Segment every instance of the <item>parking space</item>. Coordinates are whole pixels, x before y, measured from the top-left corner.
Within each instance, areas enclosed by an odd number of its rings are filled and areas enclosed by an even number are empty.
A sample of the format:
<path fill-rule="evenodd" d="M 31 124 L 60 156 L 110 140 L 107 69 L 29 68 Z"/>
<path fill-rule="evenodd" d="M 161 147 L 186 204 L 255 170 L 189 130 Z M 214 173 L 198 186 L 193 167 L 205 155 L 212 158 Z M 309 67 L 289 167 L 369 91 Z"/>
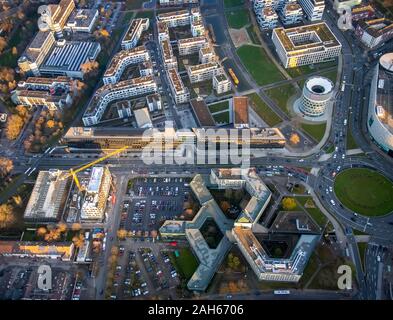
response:
<path fill-rule="evenodd" d="M 138 178 L 133 180 L 132 185 L 128 193 L 131 195 L 130 200 L 125 203 L 128 216 L 122 215 L 124 223 L 122 224 L 127 231 L 132 231 L 133 236 L 140 237 L 150 237 L 153 230 L 157 231 L 160 225 L 167 219 L 176 219 L 182 214 L 185 201 L 190 191 L 189 185 L 189 181 L 183 178 Z"/>

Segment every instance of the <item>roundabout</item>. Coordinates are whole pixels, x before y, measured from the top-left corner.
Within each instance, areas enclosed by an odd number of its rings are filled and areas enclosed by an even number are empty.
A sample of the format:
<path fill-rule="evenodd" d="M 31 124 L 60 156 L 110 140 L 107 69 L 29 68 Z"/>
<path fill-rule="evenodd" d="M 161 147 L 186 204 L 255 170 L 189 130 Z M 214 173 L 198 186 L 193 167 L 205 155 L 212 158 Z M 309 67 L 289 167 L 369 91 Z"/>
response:
<path fill-rule="evenodd" d="M 335 177 L 334 192 L 339 201 L 346 207 L 356 213 L 369 217 L 374 217 L 387 215 L 393 211 L 393 182 L 388 179 L 384 176 L 376 171 L 364 168 L 351 168 L 343 171 Z"/>

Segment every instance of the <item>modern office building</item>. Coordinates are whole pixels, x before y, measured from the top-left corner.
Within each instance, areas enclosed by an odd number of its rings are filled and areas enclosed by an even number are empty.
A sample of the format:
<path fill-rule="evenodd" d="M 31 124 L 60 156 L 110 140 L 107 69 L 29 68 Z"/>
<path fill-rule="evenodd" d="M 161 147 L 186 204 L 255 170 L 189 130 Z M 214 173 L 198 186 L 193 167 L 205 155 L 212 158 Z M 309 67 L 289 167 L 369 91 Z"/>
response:
<path fill-rule="evenodd" d="M 199 37 L 195 37 L 183 39 L 178 40 L 178 45 L 179 55 L 181 56 L 194 54 L 199 52 L 199 50 L 208 46 L 208 42 L 206 38 L 207 37 L 201 36 Z"/>
<path fill-rule="evenodd" d="M 161 41 L 160 46 L 161 44 L 161 51 L 162 57 L 164 64 L 166 70 L 171 69 L 177 69 L 178 65 L 176 56 L 174 56 L 171 44 L 170 43 L 169 39 L 164 39 L 166 40 Z"/>
<path fill-rule="evenodd" d="M 121 45 L 122 49 L 130 49 L 136 47 L 141 36 L 144 31 L 148 30 L 149 26 L 149 18 L 140 18 L 136 19 L 133 19 L 131 22 L 129 27 L 122 40 Z"/>
<path fill-rule="evenodd" d="M 95 60 L 101 49 L 99 42 L 69 41 L 62 40 L 57 42 L 48 55 L 45 60 L 39 68 L 39 72 L 41 75 L 54 76 L 67 76 L 67 77 L 83 79 L 84 73 L 81 67 L 84 63 Z"/>
<path fill-rule="evenodd" d="M 58 222 L 62 217 L 69 194 L 71 183 L 71 178 L 65 179 L 63 177 L 67 172 L 59 170 L 52 169 L 48 171 L 40 171 L 38 175 L 24 213 L 24 219 L 29 222 L 39 223 L 52 222 Z"/>
<path fill-rule="evenodd" d="M 357 36 L 362 42 L 363 44 L 369 48 L 374 48 L 386 42 L 393 38 L 393 21 L 389 19 L 385 18 L 376 18 L 378 19 L 367 20 L 363 20 L 359 21 L 356 27 L 355 32 Z"/>
<path fill-rule="evenodd" d="M 176 68 L 172 68 L 168 70 L 167 71 L 168 77 L 171 90 L 176 103 L 177 104 L 187 103 L 188 102 L 190 98 L 190 94 L 189 90 L 184 84 Z"/>
<path fill-rule="evenodd" d="M 30 75 L 39 76 L 40 74 L 39 68 L 45 59 L 47 55 L 54 45 L 55 43 L 55 38 L 52 32 L 48 31 L 38 31 L 31 43 L 28 46 L 24 52 L 18 60 L 18 66 L 25 74 Z"/>
<path fill-rule="evenodd" d="M 92 168 L 91 173 L 90 179 L 87 186 L 81 210 L 81 219 L 89 221 L 101 221 L 104 219 L 104 215 L 109 194 L 111 186 L 111 180 L 112 178 L 108 168 L 106 167 L 97 166 Z"/>
<path fill-rule="evenodd" d="M 137 64 L 143 62 L 150 61 L 150 56 L 148 50 L 143 46 L 139 46 L 131 49 L 122 50 L 115 54 L 112 59 L 110 63 L 103 76 L 103 81 L 105 85 L 109 84 L 113 84 L 119 81 L 121 76 L 126 68 L 130 65 Z"/>
<path fill-rule="evenodd" d="M 225 73 L 223 71 L 223 73 L 213 76 L 213 88 L 216 92 L 218 95 L 223 94 L 227 92 L 231 91 L 232 87 L 232 83 L 231 82 Z"/>
<path fill-rule="evenodd" d="M 286 29 L 280 27 L 273 30 L 272 36 L 272 40 L 275 46 L 276 51 L 285 68 L 290 68 L 333 60 L 340 55 L 342 46 L 329 28 L 326 23 L 323 22 Z"/>
<path fill-rule="evenodd" d="M 149 94 L 157 91 L 157 84 L 152 76 L 148 76 L 121 81 L 114 84 L 105 85 L 98 89 L 91 100 L 87 109 L 84 114 L 82 119 L 85 126 L 90 126 L 98 123 L 100 120 L 109 103 L 115 100 L 125 99 L 130 97 Z"/>
<path fill-rule="evenodd" d="M 210 80 L 215 76 L 224 73 L 223 69 L 221 68 L 219 64 L 214 62 L 210 62 L 210 63 L 189 66 L 186 68 L 191 83 L 195 83 L 203 81 Z"/>
<path fill-rule="evenodd" d="M 307 79 L 303 87 L 301 103 L 299 104 L 299 108 L 302 113 L 307 116 L 312 117 L 319 117 L 325 113 L 326 108 L 332 99 L 334 91 L 334 84 L 327 78 L 320 76 L 314 76 Z"/>
<path fill-rule="evenodd" d="M 298 0 L 299 5 L 300 5 L 307 16 L 308 20 L 313 21 L 317 21 L 322 20 L 323 12 L 324 14 L 325 4 L 325 0 Z"/>
<path fill-rule="evenodd" d="M 96 22 L 99 16 L 98 9 L 80 9 L 78 10 L 74 10 L 70 16 L 64 28 L 65 31 L 74 32 L 79 32 L 92 33 Z"/>
<path fill-rule="evenodd" d="M 392 102 L 393 92 L 393 53 L 389 53 L 384 55 L 380 58 L 379 63 L 374 69 L 373 76 L 370 88 L 370 93 L 368 111 L 367 127 L 371 136 L 380 148 L 392 155 L 393 155 L 393 106 Z"/>
<path fill-rule="evenodd" d="M 38 21 L 38 26 L 41 31 L 50 31 L 55 32 L 57 36 L 62 36 L 62 32 L 65 26 L 68 19 L 75 8 L 74 0 L 62 0 L 57 4 L 52 4 L 40 6 L 38 9 L 38 14 L 40 14 Z"/>
<path fill-rule="evenodd" d="M 174 11 L 165 13 L 161 13 L 157 15 L 157 21 L 166 23 L 168 26 L 170 28 L 188 25 L 190 24 L 190 12 L 187 10 L 180 10 L 178 11 Z"/>

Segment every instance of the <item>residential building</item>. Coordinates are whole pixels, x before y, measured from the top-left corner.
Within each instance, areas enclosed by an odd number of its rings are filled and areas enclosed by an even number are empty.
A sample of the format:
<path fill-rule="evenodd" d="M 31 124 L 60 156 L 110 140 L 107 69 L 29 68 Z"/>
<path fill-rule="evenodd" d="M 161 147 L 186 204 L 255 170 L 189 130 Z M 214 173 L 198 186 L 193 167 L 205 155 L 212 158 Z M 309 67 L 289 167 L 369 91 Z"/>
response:
<path fill-rule="evenodd" d="M 273 29 L 272 40 L 275 46 L 276 51 L 285 68 L 290 68 L 333 60 L 340 55 L 342 46 L 325 22 L 324 22 L 297 27 L 285 29 L 281 27 Z"/>
<path fill-rule="evenodd" d="M 137 18 L 139 19 L 134 19 L 132 20 L 128 29 L 122 40 L 121 45 L 122 49 L 130 49 L 136 47 L 141 36 L 144 31 L 148 30 L 149 26 L 149 18 Z"/>
<path fill-rule="evenodd" d="M 171 45 L 169 39 L 164 39 L 166 40 L 161 41 L 161 51 L 162 57 L 164 64 L 166 70 L 171 69 L 177 69 L 178 67 L 177 58 L 173 54 L 172 46 Z"/>
<path fill-rule="evenodd" d="M 176 103 L 177 104 L 187 103 L 189 101 L 190 97 L 190 93 L 187 87 L 185 87 L 183 82 L 176 68 L 172 68 L 168 70 L 167 70 L 170 86 L 172 93 Z"/>
<path fill-rule="evenodd" d="M 131 49 L 122 50 L 115 54 L 112 59 L 110 63 L 103 76 L 103 81 L 105 85 L 109 84 L 113 84 L 119 81 L 121 76 L 126 68 L 130 65 L 136 64 L 144 62 L 150 61 L 150 56 L 148 50 L 143 46 L 139 46 Z"/>
<path fill-rule="evenodd" d="M 232 87 L 232 83 L 231 82 L 224 72 L 223 73 L 213 76 L 213 88 L 216 92 L 218 95 L 231 91 Z"/>
<path fill-rule="evenodd" d="M 271 7 L 265 7 L 263 8 L 259 8 L 257 12 L 256 18 L 259 25 L 261 29 L 265 30 L 269 29 L 269 30 L 274 28 L 277 27 L 278 23 L 278 16 L 274 9 Z"/>
<path fill-rule="evenodd" d="M 299 5 L 300 5 L 307 16 L 308 20 L 313 21 L 317 21 L 322 20 L 323 12 L 324 14 L 325 4 L 325 0 L 298 0 Z"/>
<path fill-rule="evenodd" d="M 200 21 L 192 21 L 191 24 L 191 32 L 193 37 L 196 37 L 204 35 L 205 31 L 205 29 L 204 24 Z"/>
<path fill-rule="evenodd" d="M 141 77 L 143 77 L 153 75 L 153 66 L 151 62 L 152 61 L 146 61 L 139 64 L 139 72 Z"/>
<path fill-rule="evenodd" d="M 190 23 L 190 12 L 187 10 L 181 10 L 177 11 L 164 13 L 161 13 L 157 15 L 157 19 L 159 22 L 163 22 L 167 24 L 169 28 L 177 27 L 182 26 L 189 25 Z"/>
<path fill-rule="evenodd" d="M 216 56 L 214 50 L 211 46 L 204 46 L 206 47 L 201 47 L 199 51 L 199 61 L 201 64 L 205 64 L 210 62 L 214 62 L 216 60 Z"/>
<path fill-rule="evenodd" d="M 300 23 L 302 21 L 303 15 L 303 11 L 299 4 L 295 3 L 286 3 L 279 11 L 279 16 L 281 21 L 284 26 L 287 26 Z"/>
<path fill-rule="evenodd" d="M 164 40 L 169 40 L 169 31 L 168 26 L 166 22 L 159 22 L 161 21 L 157 22 L 158 38 L 160 43 Z"/>
<path fill-rule="evenodd" d="M 96 91 L 93 98 L 92 98 L 88 107 L 84 114 L 82 119 L 85 126 L 90 126 L 98 123 L 100 120 L 109 103 L 115 100 L 125 99 L 130 97 L 152 93 L 157 91 L 157 85 L 152 76 L 146 76 L 148 77 L 143 77 L 125 80 L 112 84 L 104 85 Z"/>
<path fill-rule="evenodd" d="M 189 55 L 196 53 L 202 48 L 206 47 L 208 46 L 208 42 L 206 38 L 207 37 L 201 36 L 199 37 L 195 37 L 183 39 L 178 40 L 178 44 L 179 54 L 180 56 Z"/>
<path fill-rule="evenodd" d="M 209 63 L 190 66 L 187 67 L 187 72 L 191 83 L 195 83 L 207 80 L 210 80 L 216 75 L 222 74 L 224 72 L 223 70 L 218 63 L 212 62 Z"/>
<path fill-rule="evenodd" d="M 145 96 L 147 97 L 146 98 L 146 101 L 150 112 L 152 112 L 163 109 L 162 108 L 162 99 L 160 94 L 156 93 Z"/>

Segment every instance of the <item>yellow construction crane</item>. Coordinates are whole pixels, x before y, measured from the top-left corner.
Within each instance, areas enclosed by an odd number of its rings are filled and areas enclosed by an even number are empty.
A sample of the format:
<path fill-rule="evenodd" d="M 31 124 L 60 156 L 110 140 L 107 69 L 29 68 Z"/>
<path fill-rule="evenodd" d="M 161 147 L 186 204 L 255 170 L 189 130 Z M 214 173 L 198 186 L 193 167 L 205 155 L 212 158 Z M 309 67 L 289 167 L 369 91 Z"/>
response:
<path fill-rule="evenodd" d="M 111 157 L 124 151 L 129 147 L 125 146 L 110 153 L 98 159 L 84 165 L 83 166 L 76 169 L 72 168 L 70 169 L 69 173 L 68 173 L 62 177 L 62 181 L 72 176 L 75 183 L 79 190 L 80 191 L 84 190 L 83 189 L 77 177 L 77 173 L 78 173 L 87 169 L 94 165 L 99 163 Z"/>

